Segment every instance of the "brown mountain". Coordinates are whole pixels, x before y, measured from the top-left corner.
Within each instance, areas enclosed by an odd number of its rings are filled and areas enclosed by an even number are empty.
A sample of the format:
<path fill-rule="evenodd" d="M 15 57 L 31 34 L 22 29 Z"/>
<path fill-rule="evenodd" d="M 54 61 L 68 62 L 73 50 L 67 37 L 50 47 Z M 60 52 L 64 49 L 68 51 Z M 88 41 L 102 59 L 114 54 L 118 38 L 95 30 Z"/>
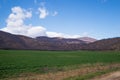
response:
<path fill-rule="evenodd" d="M 36 40 L 37 40 L 41 43 L 43 43 L 43 46 L 48 46 L 50 47 L 46 50 L 79 50 L 80 49 L 82 45 L 86 44 L 87 43 L 81 40 L 75 39 L 68 39 L 56 37 L 55 38 L 43 37 L 37 37 Z"/>
<path fill-rule="evenodd" d="M 23 40 L 18 37 L 20 36 L 9 34 L 11 33 L 5 33 L 7 32 L 0 31 L 0 49 L 26 49 L 27 48 L 27 44 L 26 46 Z"/>
<path fill-rule="evenodd" d="M 82 40 L 78 39 L 68 39 L 56 37 L 56 38 L 42 37 L 32 38 L 24 36 L 18 35 L 14 35 L 6 32 L 0 31 L 0 49 L 23 49 L 38 50 L 119 50 L 120 52 L 120 37 L 114 38 L 105 39 L 96 41 L 91 39 L 91 40 L 91 41 L 95 41 L 96 42 L 89 43 L 88 40 L 90 40 L 90 38 L 83 38 L 87 40 L 86 41 L 81 39 Z"/>
<path fill-rule="evenodd" d="M 34 49 L 41 50 L 79 50 L 82 44 L 83 45 L 87 43 L 81 40 L 76 39 L 72 39 L 56 38 L 42 37 L 32 38 L 28 37 L 19 35 L 14 35 L 6 32 L 0 31 L 0 49 L 32 49 L 36 50 Z"/>
<path fill-rule="evenodd" d="M 120 37 L 116 37 L 118 38 L 112 38 L 99 40 L 95 42 L 87 44 L 83 46 L 82 47 L 83 50 L 119 50 L 120 52 Z"/>

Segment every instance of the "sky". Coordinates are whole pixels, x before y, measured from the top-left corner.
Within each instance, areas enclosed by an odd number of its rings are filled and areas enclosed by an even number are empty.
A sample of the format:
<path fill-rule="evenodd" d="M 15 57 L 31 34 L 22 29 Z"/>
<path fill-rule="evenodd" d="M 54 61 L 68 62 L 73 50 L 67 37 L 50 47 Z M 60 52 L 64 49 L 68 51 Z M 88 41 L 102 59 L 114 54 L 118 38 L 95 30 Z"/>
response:
<path fill-rule="evenodd" d="M 38 36 L 58 37 L 70 38 L 89 37 L 100 39 L 116 37 L 120 37 L 120 0 L 0 0 L 0 30 L 8 32 L 13 34 L 29 36 L 34 38 Z"/>

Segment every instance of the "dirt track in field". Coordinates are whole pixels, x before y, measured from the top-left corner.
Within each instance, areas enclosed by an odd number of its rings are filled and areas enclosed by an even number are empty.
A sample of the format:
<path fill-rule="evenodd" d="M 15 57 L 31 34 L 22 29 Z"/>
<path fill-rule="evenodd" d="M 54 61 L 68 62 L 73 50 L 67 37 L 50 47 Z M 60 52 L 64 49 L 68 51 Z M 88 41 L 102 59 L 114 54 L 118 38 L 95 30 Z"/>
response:
<path fill-rule="evenodd" d="M 108 70 L 112 68 L 118 68 L 120 65 L 120 64 L 116 64 L 108 65 L 104 66 L 106 65 L 103 66 L 103 65 L 96 64 L 98 65 L 93 66 L 81 67 L 83 68 L 72 70 L 64 71 L 53 73 L 41 74 L 29 76 L 23 77 L 13 78 L 8 80 L 61 80 L 71 77 L 79 76 L 84 75 L 88 73 L 92 73 L 103 70 Z M 105 77 L 106 78 L 102 77 L 105 79 L 99 79 L 101 80 L 120 80 L 120 79 L 114 79 L 116 78 L 112 79 L 108 79 Z M 120 72 L 116 73 L 118 76 L 119 73 Z M 98 79 L 94 79 L 97 80 L 98 80 Z M 114 77 L 114 74 L 113 75 Z"/>
<path fill-rule="evenodd" d="M 115 72 L 108 74 L 98 77 L 95 79 L 92 80 L 120 80 L 120 71 L 116 71 L 118 72 Z"/>

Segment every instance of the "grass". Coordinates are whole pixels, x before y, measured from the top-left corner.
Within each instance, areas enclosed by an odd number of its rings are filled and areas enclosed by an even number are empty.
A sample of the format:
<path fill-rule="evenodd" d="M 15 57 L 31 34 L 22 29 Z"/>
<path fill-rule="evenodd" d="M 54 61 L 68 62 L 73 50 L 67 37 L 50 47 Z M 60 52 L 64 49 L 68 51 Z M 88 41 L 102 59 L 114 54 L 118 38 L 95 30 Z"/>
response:
<path fill-rule="evenodd" d="M 74 68 L 76 68 L 77 65 L 89 64 L 102 63 L 120 63 L 120 52 L 114 51 L 42 51 L 22 50 L 0 50 L 0 79 L 9 78 L 7 77 L 12 77 L 25 73 L 34 73 L 38 74 L 39 73 L 43 73 L 61 71 L 65 69 L 67 65 L 67 68 L 72 68 L 70 67 L 71 65 L 73 69 Z M 74 66 L 73 68 L 73 64 Z"/>

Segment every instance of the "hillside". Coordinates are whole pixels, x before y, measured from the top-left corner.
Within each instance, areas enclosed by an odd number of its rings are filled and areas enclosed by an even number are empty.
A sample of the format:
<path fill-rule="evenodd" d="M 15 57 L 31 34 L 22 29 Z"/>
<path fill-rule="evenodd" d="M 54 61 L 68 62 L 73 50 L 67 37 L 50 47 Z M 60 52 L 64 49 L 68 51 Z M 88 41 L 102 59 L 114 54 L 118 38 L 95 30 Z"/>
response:
<path fill-rule="evenodd" d="M 27 49 L 27 45 L 25 43 L 20 37 L 16 35 L 12 35 L 12 34 L 1 31 L 0 32 L 0 49 Z"/>
<path fill-rule="evenodd" d="M 72 39 L 58 38 L 41 37 L 33 38 L 28 37 L 19 35 L 15 35 L 1 31 L 0 32 L 0 49 L 26 49 L 41 50 L 78 50 L 82 47 L 80 46 L 86 44 L 86 42 L 81 40 L 76 39 Z"/>
<path fill-rule="evenodd" d="M 116 37 L 118 38 L 112 38 L 99 40 L 95 42 L 87 44 L 83 46 L 82 47 L 83 50 L 119 50 L 120 52 L 120 37 Z"/>
<path fill-rule="evenodd" d="M 44 36 L 33 38 L 28 37 L 20 35 L 14 35 L 6 32 L 0 31 L 0 49 L 23 49 L 38 50 L 120 50 L 120 37 L 114 38 L 105 39 L 99 40 L 98 41 L 95 39 L 87 37 L 85 37 L 77 39 L 69 39 L 56 37 L 52 38 L 46 37 Z"/>

